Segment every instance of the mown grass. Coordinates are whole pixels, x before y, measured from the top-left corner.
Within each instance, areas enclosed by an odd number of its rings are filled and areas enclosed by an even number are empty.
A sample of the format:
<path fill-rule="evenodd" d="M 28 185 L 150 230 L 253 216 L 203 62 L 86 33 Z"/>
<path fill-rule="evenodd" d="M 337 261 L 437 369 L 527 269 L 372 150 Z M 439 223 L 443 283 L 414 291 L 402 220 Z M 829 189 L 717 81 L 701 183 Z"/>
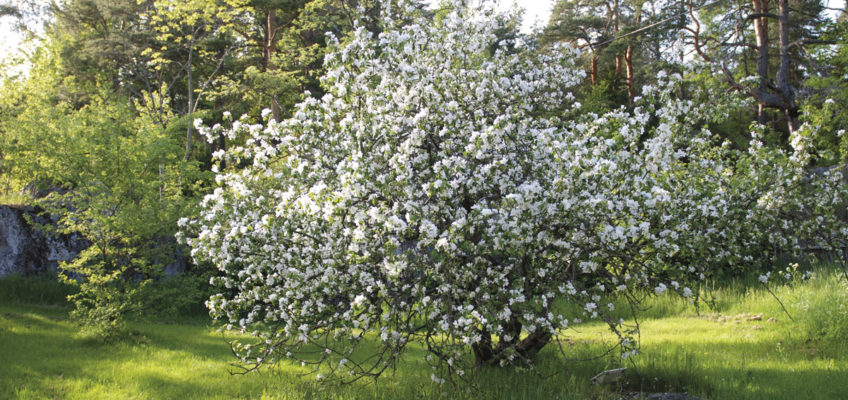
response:
<path fill-rule="evenodd" d="M 179 323 L 136 322 L 129 325 L 134 334 L 122 341 L 108 344 L 79 335 L 63 304 L 35 300 L 22 289 L 17 295 L 9 295 L 7 282 L 0 282 L 0 318 L 0 398 L 137 399 L 419 399 L 444 398 L 563 399 L 601 399 L 628 398 L 632 392 L 688 392 L 706 399 L 848 399 L 848 335 L 848 289 L 833 271 L 822 270 L 809 282 L 772 288 L 795 320 L 790 320 L 770 294 L 757 285 L 732 284 L 715 291 L 715 310 L 701 309 L 700 315 L 683 299 L 667 295 L 649 300 L 650 310 L 641 322 L 642 344 L 640 355 L 623 365 L 630 367 L 626 376 L 619 384 L 594 386 L 588 380 L 602 370 L 620 366 L 616 355 L 589 361 L 565 361 L 552 345 L 538 356 L 539 370 L 556 375 L 544 378 L 524 369 L 486 369 L 472 376 L 480 391 L 470 392 L 433 385 L 420 348 L 413 348 L 398 369 L 374 383 L 324 387 L 298 365 L 283 364 L 246 375 L 230 375 L 232 356 L 226 341 L 235 337 L 216 332 L 205 319 L 189 318 Z M 582 358 L 599 352 L 614 339 L 602 324 L 591 324 L 570 332 L 563 346 L 571 358 Z M 40 288 L 57 297 L 62 289 L 49 289 L 44 282 Z"/>

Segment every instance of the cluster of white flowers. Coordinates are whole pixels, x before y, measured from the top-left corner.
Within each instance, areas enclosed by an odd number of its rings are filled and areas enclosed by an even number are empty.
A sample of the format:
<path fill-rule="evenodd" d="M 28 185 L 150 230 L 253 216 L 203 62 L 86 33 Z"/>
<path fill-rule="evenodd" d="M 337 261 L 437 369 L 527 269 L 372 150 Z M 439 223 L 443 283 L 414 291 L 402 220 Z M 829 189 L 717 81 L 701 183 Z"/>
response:
<path fill-rule="evenodd" d="M 659 86 L 647 89 L 633 111 L 618 110 L 599 116 L 578 110 L 570 89 L 584 79 L 571 49 L 560 47 L 532 57 L 520 40 L 500 40 L 495 32 L 504 27 L 491 9 L 454 3 L 453 11 L 435 22 L 398 17 L 414 15 L 414 8 L 402 1 L 388 13 L 379 36 L 361 28 L 326 59 L 325 97 L 304 99 L 291 119 L 253 126 L 236 120 L 226 136 L 247 135 L 246 143 L 216 155 L 230 166 L 249 159 L 251 167 L 218 173 L 219 187 L 203 200 L 201 215 L 185 224 L 194 259 L 218 266 L 222 291 L 207 302 L 214 316 L 228 325 L 257 335 L 257 343 L 234 346 L 244 364 L 256 364 L 285 357 L 327 367 L 331 375 L 352 378 L 380 374 L 413 341 L 425 344 L 435 365 L 450 372 L 462 371 L 470 348 L 481 362 L 504 363 L 522 360 L 568 327 L 593 318 L 604 318 L 621 327 L 610 299 L 640 290 L 696 296 L 690 286 L 716 268 L 759 261 L 766 250 L 798 248 L 799 224 L 785 214 L 810 215 L 799 186 L 812 184 L 795 158 L 763 148 L 731 157 L 730 147 L 716 147 L 705 123 L 723 118 L 714 106 L 676 98 L 679 76 L 663 76 Z M 351 361 L 358 342 L 368 332 L 375 333 L 383 350 L 364 364 Z M 575 315 L 556 309 L 559 301 L 580 305 Z M 821 190 L 835 190 L 835 172 L 822 180 Z M 635 340 L 622 339 L 622 351 L 634 355 Z M 841 201 L 840 194 L 817 200 L 821 207 Z M 313 346 L 329 349 L 324 358 L 314 359 Z M 200 128 L 212 138 L 223 128 Z"/>

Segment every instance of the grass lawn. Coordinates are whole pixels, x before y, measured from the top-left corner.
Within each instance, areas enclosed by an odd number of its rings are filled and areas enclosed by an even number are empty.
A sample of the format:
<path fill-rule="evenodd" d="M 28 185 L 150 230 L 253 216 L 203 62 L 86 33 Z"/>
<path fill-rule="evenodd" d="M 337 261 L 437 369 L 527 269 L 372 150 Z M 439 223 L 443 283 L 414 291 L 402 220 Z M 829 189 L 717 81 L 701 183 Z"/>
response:
<path fill-rule="evenodd" d="M 602 370 L 618 367 L 617 356 L 588 361 L 565 361 L 552 347 L 539 355 L 539 370 L 557 374 L 544 378 L 524 369 L 490 369 L 477 372 L 474 377 L 481 391 L 471 393 L 432 384 L 420 349 L 413 349 L 399 369 L 375 382 L 323 388 L 299 366 L 282 364 L 246 375 L 230 375 L 232 356 L 225 337 L 210 327 L 207 319 L 191 318 L 175 323 L 136 322 L 131 325 L 133 337 L 109 345 L 79 335 L 63 306 L 36 304 L 0 296 L 0 399 L 117 399 L 231 399 L 238 398 L 309 399 L 495 398 L 518 399 L 601 399 L 628 398 L 632 392 L 688 392 L 706 399 L 848 399 L 848 292 L 835 273 L 822 271 L 810 282 L 774 289 L 796 321 L 789 320 L 771 295 L 761 289 L 747 289 L 741 284 L 716 293 L 716 308 L 699 314 L 683 300 L 670 296 L 649 300 L 653 307 L 641 323 L 642 351 L 630 364 L 623 383 L 604 386 L 593 386 L 588 379 Z M 575 359 L 595 354 L 613 339 L 603 326 L 595 324 L 570 331 L 564 346 Z"/>

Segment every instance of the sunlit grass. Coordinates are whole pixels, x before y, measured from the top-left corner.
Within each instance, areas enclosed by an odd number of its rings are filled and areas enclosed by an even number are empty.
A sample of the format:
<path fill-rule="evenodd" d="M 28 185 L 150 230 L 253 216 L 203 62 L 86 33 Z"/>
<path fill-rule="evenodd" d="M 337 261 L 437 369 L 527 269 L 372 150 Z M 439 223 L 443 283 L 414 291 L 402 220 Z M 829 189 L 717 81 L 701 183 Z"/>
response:
<path fill-rule="evenodd" d="M 25 195 L 15 191 L 0 190 L 0 205 L 30 205 L 33 201 L 31 196 Z"/>
<path fill-rule="evenodd" d="M 480 391 L 468 393 L 453 388 L 435 386 L 430 379 L 431 370 L 423 363 L 423 350 L 414 346 L 397 370 L 374 383 L 360 382 L 352 385 L 324 387 L 305 368 L 287 363 L 246 375 L 231 375 L 233 358 L 226 337 L 212 329 L 204 318 L 188 319 L 178 324 L 137 322 L 130 325 L 134 335 L 120 342 L 108 344 L 80 336 L 63 307 L 28 304 L 19 297 L 0 295 L 0 398 L 137 399 L 352 399 L 504 398 L 509 399 L 616 399 L 634 392 L 688 392 L 706 399 L 843 399 L 848 397 L 848 360 L 845 330 L 848 325 L 848 297 L 844 283 L 833 272 L 822 271 L 810 282 L 772 288 L 795 320 L 791 321 L 771 295 L 760 286 L 728 286 L 715 292 L 716 309 L 701 308 L 700 314 L 683 298 L 668 296 L 648 300 L 653 309 L 640 322 L 642 344 L 638 357 L 622 363 L 616 354 L 590 361 L 565 361 L 554 346 L 550 346 L 537 357 L 538 370 L 555 375 L 543 378 L 526 369 L 486 369 L 472 375 Z M 563 347 L 570 358 L 583 358 L 598 353 L 614 339 L 602 324 L 591 324 L 569 332 Z M 602 386 L 592 385 L 589 380 L 595 373 L 622 365 L 630 367 L 621 383 Z"/>
<path fill-rule="evenodd" d="M 336 398 L 341 399 L 356 398 L 383 399 L 440 397 L 444 390 L 448 390 L 451 398 L 467 394 L 432 385 L 430 371 L 422 362 L 423 351 L 415 347 L 399 369 L 374 383 L 364 382 L 342 387 L 323 388 L 307 370 L 297 365 L 284 364 L 246 375 L 231 375 L 233 358 L 225 337 L 204 324 L 133 324 L 134 336 L 119 343 L 107 344 L 79 336 L 63 310 L 52 307 L 0 305 L 0 351 L 7 362 L 0 364 L 0 398 L 54 398 L 109 399 L 119 398 L 186 399 L 274 398 L 287 399 Z M 511 398 L 583 398 L 573 396 L 575 388 L 582 394 L 597 392 L 602 395 L 603 389 L 590 387 L 588 380 L 593 370 L 584 368 L 571 375 L 574 371 L 557 360 L 554 354 L 545 354 L 540 361 L 543 368 L 562 368 L 563 373 L 551 379 L 541 379 L 530 371 L 492 370 L 478 376 L 482 392 L 476 393 L 502 394 Z"/>

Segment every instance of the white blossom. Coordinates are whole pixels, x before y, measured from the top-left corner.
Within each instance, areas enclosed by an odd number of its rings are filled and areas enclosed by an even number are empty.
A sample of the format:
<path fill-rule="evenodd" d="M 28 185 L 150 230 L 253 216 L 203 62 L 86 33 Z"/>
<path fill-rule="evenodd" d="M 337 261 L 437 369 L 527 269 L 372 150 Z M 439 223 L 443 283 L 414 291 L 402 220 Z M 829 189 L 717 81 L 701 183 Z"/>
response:
<path fill-rule="evenodd" d="M 378 17 L 379 35 L 359 26 L 343 44 L 331 37 L 323 84 L 328 94 L 319 99 L 308 95 L 284 121 L 267 121 L 271 111 L 263 111 L 264 126 L 239 119 L 221 133 L 234 144 L 216 153 L 216 189 L 203 199 L 197 218 L 180 223 L 196 263 L 213 263 L 220 272 L 213 281 L 223 289 L 206 303 L 219 322 L 252 333 L 260 339 L 255 348 L 234 347 L 243 363 L 265 363 L 285 357 L 300 361 L 310 357 L 303 344 L 333 347 L 318 363 L 334 370 L 333 353 L 349 357 L 366 334 L 377 336 L 384 352 L 372 371 L 380 370 L 407 349 L 406 342 L 435 337 L 440 355 L 429 360 L 441 373 L 467 370 L 470 346 L 480 345 L 484 334 L 496 334 L 502 343 L 513 343 L 533 332 L 548 332 L 555 336 L 587 319 L 609 317 L 622 293 L 665 293 L 669 286 L 691 298 L 691 286 L 722 267 L 758 265 L 766 250 L 798 248 L 800 239 L 847 237 L 848 229 L 828 211 L 805 220 L 786 218 L 799 210 L 834 210 L 847 199 L 839 174 L 808 176 L 803 163 L 812 143 L 803 135 L 792 136 L 793 152 L 766 147 L 756 129 L 747 152 L 720 145 L 707 127 L 723 118 L 715 107 L 736 101 L 721 93 L 710 93 L 709 102 L 678 98 L 681 76 L 658 74 L 656 86 L 644 88 L 631 109 L 617 109 L 598 115 L 582 109 L 572 93 L 586 76 L 574 63 L 580 53 L 561 45 L 535 55 L 529 43 L 514 39 L 498 49 L 499 30 L 513 26 L 488 7 L 472 7 L 460 0 L 436 23 L 418 18 L 412 1 L 386 1 Z M 576 305 L 570 314 L 555 308 L 560 301 Z M 633 355 L 635 343 L 621 343 L 623 354 Z M 368 374 L 357 368 L 345 368 L 344 374 Z M 201 127 L 208 140 L 213 129 Z M 517 357 L 497 360 L 507 365 Z"/>

